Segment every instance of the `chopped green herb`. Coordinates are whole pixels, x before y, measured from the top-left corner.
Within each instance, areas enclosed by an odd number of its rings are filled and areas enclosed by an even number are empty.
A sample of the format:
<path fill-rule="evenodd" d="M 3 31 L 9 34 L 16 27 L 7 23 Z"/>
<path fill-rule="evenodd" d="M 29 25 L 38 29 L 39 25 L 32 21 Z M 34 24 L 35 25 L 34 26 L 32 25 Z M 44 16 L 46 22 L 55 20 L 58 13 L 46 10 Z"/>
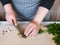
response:
<path fill-rule="evenodd" d="M 48 28 L 48 30 L 47 30 L 49 34 L 53 34 L 54 35 L 53 39 L 57 45 L 60 45 L 60 24 L 59 24 L 53 23 L 55 24 L 51 24 L 47 26 Z"/>
<path fill-rule="evenodd" d="M 23 33 L 18 33 L 19 38 L 20 37 L 27 38 Z"/>
<path fill-rule="evenodd" d="M 39 34 L 41 34 L 45 31 L 41 30 L 40 29 Z"/>
<path fill-rule="evenodd" d="M 56 36 L 53 38 L 53 39 L 57 45 L 60 45 L 60 35 Z"/>
<path fill-rule="evenodd" d="M 54 24 L 50 24 L 46 27 L 49 29 L 47 31 L 49 34 L 53 34 L 54 38 L 53 36 L 53 39 L 57 45 L 60 45 L 60 24 L 58 23 L 59 24 L 56 23 L 52 23 Z M 39 33 L 40 34 L 46 31 L 40 30 Z"/>
<path fill-rule="evenodd" d="M 21 37 L 22 37 L 21 33 L 18 33 L 18 36 Z"/>
<path fill-rule="evenodd" d="M 51 24 L 47 26 L 48 28 L 48 30 L 46 30 L 50 33 L 49 34 L 57 35 L 60 34 L 60 24 L 59 24 L 53 23 L 55 24 Z"/>

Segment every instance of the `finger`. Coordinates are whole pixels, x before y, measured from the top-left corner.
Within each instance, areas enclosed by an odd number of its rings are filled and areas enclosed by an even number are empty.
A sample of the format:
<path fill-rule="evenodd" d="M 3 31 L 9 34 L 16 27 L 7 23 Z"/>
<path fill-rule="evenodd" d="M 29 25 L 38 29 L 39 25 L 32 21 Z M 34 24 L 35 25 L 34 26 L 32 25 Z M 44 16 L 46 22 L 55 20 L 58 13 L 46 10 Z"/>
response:
<path fill-rule="evenodd" d="M 33 30 L 29 35 L 29 37 L 31 37 L 35 34 L 33 33 L 36 33 L 36 30 L 34 28 Z"/>
<path fill-rule="evenodd" d="M 35 31 L 32 35 L 32 37 L 36 36 L 38 34 L 38 30 L 35 29 Z"/>
<path fill-rule="evenodd" d="M 28 32 L 29 28 L 30 28 L 32 27 L 28 24 L 25 30 L 24 34 L 26 34 Z"/>
<path fill-rule="evenodd" d="M 31 26 L 27 32 L 26 31 L 26 36 L 27 36 L 32 32 L 33 28 Z"/>
<path fill-rule="evenodd" d="M 14 18 L 13 20 L 15 25 L 17 25 L 17 20 Z"/>

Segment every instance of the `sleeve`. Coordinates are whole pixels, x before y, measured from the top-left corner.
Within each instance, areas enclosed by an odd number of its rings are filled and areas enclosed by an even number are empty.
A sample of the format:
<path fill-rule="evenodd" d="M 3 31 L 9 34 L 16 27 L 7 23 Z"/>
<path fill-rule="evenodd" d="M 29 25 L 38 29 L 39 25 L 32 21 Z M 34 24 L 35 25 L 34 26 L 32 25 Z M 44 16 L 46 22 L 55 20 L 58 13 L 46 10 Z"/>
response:
<path fill-rule="evenodd" d="M 0 1 L 4 7 L 5 4 L 7 4 L 11 2 L 11 0 L 0 0 Z"/>
<path fill-rule="evenodd" d="M 41 0 L 39 7 L 40 6 L 47 8 L 49 11 L 53 5 L 55 1 L 56 0 Z"/>

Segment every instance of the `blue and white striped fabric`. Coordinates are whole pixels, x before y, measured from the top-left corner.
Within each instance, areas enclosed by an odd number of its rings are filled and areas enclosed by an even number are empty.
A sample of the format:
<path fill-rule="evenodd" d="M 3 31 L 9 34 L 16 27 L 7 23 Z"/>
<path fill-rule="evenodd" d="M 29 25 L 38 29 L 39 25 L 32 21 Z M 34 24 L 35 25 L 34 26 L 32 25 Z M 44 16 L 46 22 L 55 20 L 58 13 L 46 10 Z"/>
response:
<path fill-rule="evenodd" d="M 17 18 L 18 17 L 22 15 L 25 16 L 27 19 L 32 20 L 34 17 L 38 9 L 40 2 L 40 0 L 12 0 L 12 4 L 13 4 L 17 12 L 18 11 L 21 15 L 17 14 Z"/>

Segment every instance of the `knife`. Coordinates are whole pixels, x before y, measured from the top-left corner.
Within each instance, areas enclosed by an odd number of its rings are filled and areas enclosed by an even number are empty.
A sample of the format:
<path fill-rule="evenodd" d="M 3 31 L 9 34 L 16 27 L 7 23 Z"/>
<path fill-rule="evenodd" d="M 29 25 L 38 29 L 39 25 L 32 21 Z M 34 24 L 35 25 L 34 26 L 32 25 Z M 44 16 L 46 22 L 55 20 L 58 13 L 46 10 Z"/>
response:
<path fill-rule="evenodd" d="M 25 29 L 24 29 L 22 25 L 18 23 L 16 26 L 13 20 L 12 21 L 14 26 L 19 32 L 22 36 L 22 37 L 26 38 L 26 36 L 24 34 Z"/>

